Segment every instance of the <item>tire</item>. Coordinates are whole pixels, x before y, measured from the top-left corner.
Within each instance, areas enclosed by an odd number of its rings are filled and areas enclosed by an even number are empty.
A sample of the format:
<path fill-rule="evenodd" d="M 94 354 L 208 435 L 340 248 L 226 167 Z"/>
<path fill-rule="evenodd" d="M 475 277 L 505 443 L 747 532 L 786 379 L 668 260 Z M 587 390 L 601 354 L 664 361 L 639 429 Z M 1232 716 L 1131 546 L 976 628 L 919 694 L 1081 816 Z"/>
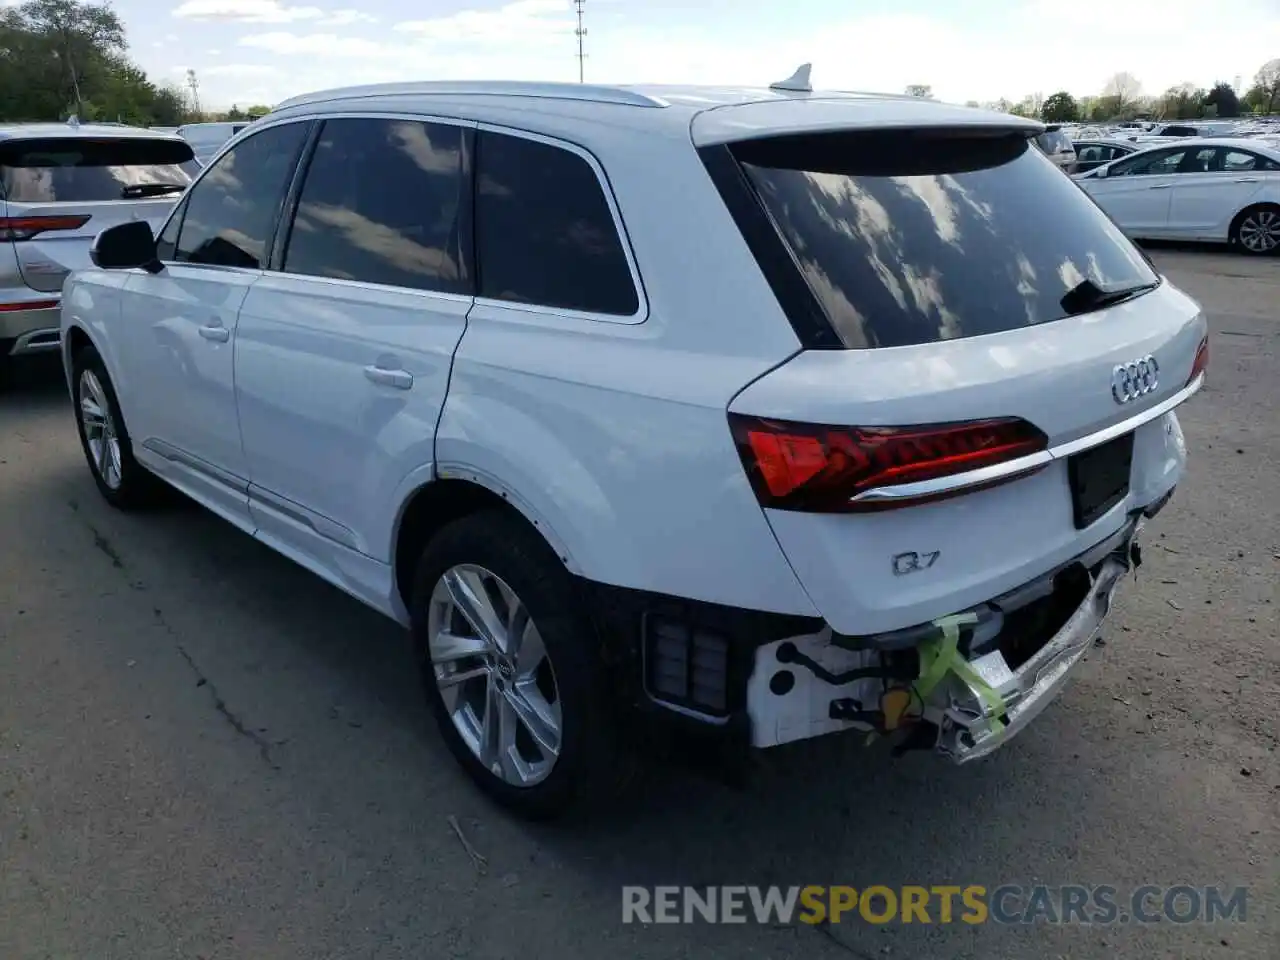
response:
<path fill-rule="evenodd" d="M 481 789 L 500 805 L 526 819 L 578 818 L 604 807 L 620 787 L 629 764 L 621 754 L 598 643 L 571 578 L 554 552 L 523 519 L 498 508 L 468 515 L 447 525 L 428 543 L 417 566 L 410 606 L 413 639 L 426 695 L 451 753 Z M 517 624 L 514 630 L 487 631 L 500 637 L 522 637 L 511 657 L 502 652 L 503 642 L 488 645 L 473 624 L 484 616 L 465 616 L 455 598 L 469 595 L 484 594 L 499 620 Z M 486 695 L 499 722 L 485 729 L 481 721 Z M 511 593 L 526 613 L 532 632 L 518 613 L 511 617 Z M 555 744 L 554 754 L 539 748 L 530 731 L 537 727 L 544 744 Z M 448 659 L 446 646 L 458 654 L 463 650 L 487 650 Z M 471 678 L 443 687 L 439 678 L 455 679 L 461 675 Z M 539 642 L 551 667 L 544 668 L 538 658 Z M 454 638 L 448 645 L 439 638 L 444 629 Z M 530 726 L 518 717 L 533 716 L 537 722 Z M 498 734 L 515 731 L 502 745 Z"/>
<path fill-rule="evenodd" d="M 162 497 L 161 482 L 137 462 L 132 453 L 131 443 L 109 375 L 101 358 L 93 347 L 85 346 L 74 356 L 72 366 L 72 384 L 74 411 L 82 449 L 96 485 L 106 501 L 120 510 L 132 510 L 154 506 Z M 105 449 L 105 457 L 99 454 Z"/>
<path fill-rule="evenodd" d="M 1232 226 L 1230 240 L 1242 251 L 1253 256 L 1268 256 L 1280 254 L 1280 207 L 1273 204 L 1263 204 L 1247 208 L 1238 215 Z"/>

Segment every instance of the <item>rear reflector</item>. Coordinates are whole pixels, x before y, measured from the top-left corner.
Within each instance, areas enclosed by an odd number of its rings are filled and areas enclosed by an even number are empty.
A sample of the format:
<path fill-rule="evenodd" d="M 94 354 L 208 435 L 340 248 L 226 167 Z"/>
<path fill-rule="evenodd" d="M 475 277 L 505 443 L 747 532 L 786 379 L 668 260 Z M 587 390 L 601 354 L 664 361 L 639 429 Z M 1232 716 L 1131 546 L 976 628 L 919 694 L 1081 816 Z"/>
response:
<path fill-rule="evenodd" d="M 0 240 L 24 241 L 46 232 L 75 230 L 80 228 L 92 218 L 88 215 L 76 215 L 74 216 L 52 216 L 0 217 Z"/>
<path fill-rule="evenodd" d="M 838 427 L 762 419 L 730 413 L 730 424 L 737 447 L 760 504 L 769 508 L 816 512 L 861 511 L 926 502 L 1013 480 L 1043 466 L 1039 460 L 1028 465 L 1028 470 L 993 476 L 973 485 L 944 485 L 935 490 L 921 490 L 918 496 L 860 501 L 854 499 L 872 489 L 922 483 L 1008 463 L 1046 450 L 1048 438 L 1031 423 L 1014 418 L 900 427 Z"/>
<path fill-rule="evenodd" d="M 1200 343 L 1197 349 L 1190 374 L 1187 381 L 1187 385 L 1190 385 L 1197 377 L 1206 372 L 1209 360 L 1209 354 L 1208 337 L 1206 336 Z"/>
<path fill-rule="evenodd" d="M 57 298 L 49 300 L 37 300 L 18 302 L 0 303 L 0 312 L 12 312 L 49 309 L 58 307 L 60 302 Z"/>

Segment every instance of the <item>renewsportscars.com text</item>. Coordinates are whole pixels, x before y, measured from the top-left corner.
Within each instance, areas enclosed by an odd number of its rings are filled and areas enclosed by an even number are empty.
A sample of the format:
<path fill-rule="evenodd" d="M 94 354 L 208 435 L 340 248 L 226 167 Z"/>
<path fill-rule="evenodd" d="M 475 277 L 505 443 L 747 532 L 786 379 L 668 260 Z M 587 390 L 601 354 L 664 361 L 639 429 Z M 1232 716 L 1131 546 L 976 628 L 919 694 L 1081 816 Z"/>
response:
<path fill-rule="evenodd" d="M 922 924 L 1124 924 L 1246 922 L 1248 888 L 1180 885 L 1144 885 L 1125 892 L 1109 885 L 1006 885 L 990 887 L 982 885 L 882 886 L 820 886 L 622 887 L 623 923 L 704 923 L 817 924 L 846 922 Z"/>

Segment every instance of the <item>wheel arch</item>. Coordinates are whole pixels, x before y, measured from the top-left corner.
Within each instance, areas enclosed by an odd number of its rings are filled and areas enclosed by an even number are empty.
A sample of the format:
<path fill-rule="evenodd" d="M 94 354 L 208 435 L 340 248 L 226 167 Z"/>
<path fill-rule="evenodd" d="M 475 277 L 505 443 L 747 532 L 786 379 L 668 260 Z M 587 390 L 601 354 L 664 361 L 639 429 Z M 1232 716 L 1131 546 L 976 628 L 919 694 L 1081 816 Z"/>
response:
<path fill-rule="evenodd" d="M 517 518 L 542 538 L 572 573 L 579 571 L 565 543 L 539 513 L 501 482 L 484 474 L 463 469 L 453 469 L 443 476 L 439 476 L 416 487 L 403 502 L 396 518 L 391 554 L 394 585 L 401 605 L 407 611 L 415 568 L 422 551 L 433 536 L 449 522 L 483 510 L 497 510 Z"/>
<path fill-rule="evenodd" d="M 1238 243 L 1237 232 L 1243 220 L 1250 212 L 1260 209 L 1272 209 L 1280 214 L 1280 202 L 1264 200 L 1247 204 L 1231 219 L 1228 230 L 1228 240 L 1232 243 Z"/>
<path fill-rule="evenodd" d="M 72 361 L 76 354 L 86 347 L 91 347 L 102 357 L 102 352 L 98 348 L 91 334 L 81 324 L 72 322 L 66 329 L 62 338 L 62 358 L 64 372 L 68 382 L 69 389 L 75 389 L 72 380 Z"/>

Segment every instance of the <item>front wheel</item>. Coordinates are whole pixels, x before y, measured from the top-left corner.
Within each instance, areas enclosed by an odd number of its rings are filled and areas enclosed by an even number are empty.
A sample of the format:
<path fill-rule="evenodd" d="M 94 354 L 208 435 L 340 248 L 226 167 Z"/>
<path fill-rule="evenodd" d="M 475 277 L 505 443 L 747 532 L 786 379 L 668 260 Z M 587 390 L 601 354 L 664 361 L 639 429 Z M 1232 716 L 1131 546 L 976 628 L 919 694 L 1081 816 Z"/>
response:
<path fill-rule="evenodd" d="M 1273 255 L 1280 251 L 1280 207 L 1272 205 L 1262 205 L 1246 209 L 1240 214 L 1233 228 L 1232 239 L 1244 252 L 1254 255 Z"/>
<path fill-rule="evenodd" d="M 72 370 L 73 397 L 81 445 L 95 483 L 103 497 L 112 505 L 121 509 L 132 509 L 150 505 L 158 499 L 159 481 L 134 459 L 130 439 L 108 374 L 100 355 L 91 347 L 85 347 L 74 356 Z"/>
<path fill-rule="evenodd" d="M 608 688 L 591 624 L 583 614 L 569 575 L 553 552 L 522 519 L 498 510 L 471 514 L 445 527 L 430 541 L 419 563 L 411 604 L 412 628 L 426 694 L 448 746 L 459 763 L 486 793 L 521 816 L 544 819 L 585 811 L 605 800 L 604 792 L 620 784 L 623 769 L 611 720 Z"/>

